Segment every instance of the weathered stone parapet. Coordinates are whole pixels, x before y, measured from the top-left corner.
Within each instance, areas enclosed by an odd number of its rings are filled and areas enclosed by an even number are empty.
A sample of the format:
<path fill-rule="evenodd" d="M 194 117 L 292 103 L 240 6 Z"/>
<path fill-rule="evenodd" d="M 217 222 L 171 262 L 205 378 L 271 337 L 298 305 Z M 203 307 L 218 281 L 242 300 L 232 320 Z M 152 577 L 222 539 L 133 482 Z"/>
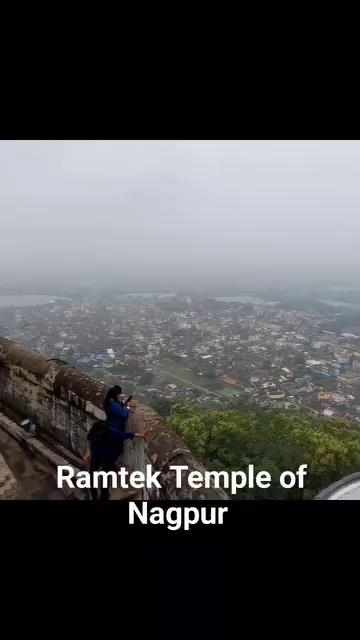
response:
<path fill-rule="evenodd" d="M 194 456 L 174 430 L 165 424 L 163 419 L 150 408 L 141 404 L 131 419 L 135 431 L 147 431 L 148 435 L 145 441 L 139 442 L 145 449 L 146 457 L 156 471 L 161 471 L 161 479 L 166 499 L 173 499 L 206 500 L 227 499 L 225 492 L 220 489 L 210 488 L 193 489 L 183 480 L 181 489 L 175 487 L 175 479 L 174 470 L 170 470 L 170 465 L 187 466 L 189 472 L 196 470 L 203 473 L 204 467 Z M 183 470 L 182 475 L 183 479 L 187 476 L 187 471 Z"/>
<path fill-rule="evenodd" d="M 87 433 L 96 419 L 103 419 L 105 416 L 102 408 L 107 389 L 104 383 L 56 359 L 49 359 L 5 338 L 0 338 L 0 402 L 22 416 L 31 418 L 40 432 L 55 440 L 76 455 L 81 456 L 85 448 Z M 227 499 L 226 493 L 219 489 L 190 489 L 185 481 L 181 489 L 175 487 L 174 472 L 170 472 L 169 465 L 185 465 L 191 470 L 205 471 L 203 467 L 173 430 L 167 427 L 162 419 L 150 408 L 141 404 L 133 408 L 128 423 L 128 429 L 137 432 L 148 431 L 148 437 L 144 440 L 139 438 L 125 442 L 123 463 L 132 470 L 145 470 L 145 466 L 150 463 L 154 469 L 162 472 L 161 477 L 162 490 L 156 490 L 150 494 L 144 491 L 143 499 Z"/>
<path fill-rule="evenodd" d="M 12 499 L 14 496 L 16 491 L 17 483 L 16 479 L 14 475 L 1 454 L 0 455 L 0 500 Z"/>

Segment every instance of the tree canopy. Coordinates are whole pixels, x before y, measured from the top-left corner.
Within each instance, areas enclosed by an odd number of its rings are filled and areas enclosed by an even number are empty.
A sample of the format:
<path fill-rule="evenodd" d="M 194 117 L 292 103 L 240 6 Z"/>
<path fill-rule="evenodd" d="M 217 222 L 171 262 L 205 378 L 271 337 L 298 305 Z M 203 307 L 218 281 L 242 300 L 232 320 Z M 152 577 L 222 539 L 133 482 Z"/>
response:
<path fill-rule="evenodd" d="M 355 426 L 344 420 L 316 416 L 306 411 L 289 411 L 257 409 L 249 407 L 226 410 L 203 409 L 189 402 L 174 402 L 171 409 L 167 407 L 168 421 L 198 458 L 211 470 L 246 471 L 249 464 L 254 464 L 256 472 L 264 470 L 270 472 L 272 479 L 270 489 L 240 489 L 236 499 L 312 499 L 326 486 L 346 475 L 360 470 L 360 433 Z M 308 464 L 304 489 L 283 489 L 279 483 L 280 473 L 288 470 L 296 472 L 301 464 Z"/>

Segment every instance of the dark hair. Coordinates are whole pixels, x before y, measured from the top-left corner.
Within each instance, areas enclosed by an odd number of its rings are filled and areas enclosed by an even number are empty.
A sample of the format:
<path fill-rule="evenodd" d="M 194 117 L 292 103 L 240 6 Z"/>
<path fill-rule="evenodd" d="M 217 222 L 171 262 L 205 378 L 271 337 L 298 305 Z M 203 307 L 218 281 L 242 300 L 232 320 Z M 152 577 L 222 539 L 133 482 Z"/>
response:
<path fill-rule="evenodd" d="M 122 393 L 122 389 L 119 385 L 115 385 L 109 389 L 106 395 L 104 402 L 104 408 L 106 412 L 108 404 L 111 400 L 117 400 L 117 396 Z"/>

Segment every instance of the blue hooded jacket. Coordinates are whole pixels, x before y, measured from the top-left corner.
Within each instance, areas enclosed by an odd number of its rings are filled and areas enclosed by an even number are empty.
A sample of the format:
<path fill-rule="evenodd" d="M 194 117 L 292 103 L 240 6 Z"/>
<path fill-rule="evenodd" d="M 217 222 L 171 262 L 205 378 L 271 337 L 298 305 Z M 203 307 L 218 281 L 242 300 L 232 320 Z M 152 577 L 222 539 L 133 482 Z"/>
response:
<path fill-rule="evenodd" d="M 94 464 L 99 466 L 113 464 L 122 452 L 125 439 L 133 439 L 135 434 L 132 432 L 125 431 L 126 422 L 130 411 L 121 403 L 115 400 L 110 400 L 107 405 L 106 412 L 107 419 L 106 422 L 98 421 L 94 424 L 87 437 L 90 445 L 92 460 Z"/>
<path fill-rule="evenodd" d="M 129 409 L 122 404 L 122 403 L 115 400 L 110 400 L 107 405 L 106 409 L 107 423 L 109 426 L 109 431 L 114 438 L 123 440 L 128 439 L 134 439 L 134 432 L 128 432 L 125 430 L 126 424 L 129 414 Z"/>

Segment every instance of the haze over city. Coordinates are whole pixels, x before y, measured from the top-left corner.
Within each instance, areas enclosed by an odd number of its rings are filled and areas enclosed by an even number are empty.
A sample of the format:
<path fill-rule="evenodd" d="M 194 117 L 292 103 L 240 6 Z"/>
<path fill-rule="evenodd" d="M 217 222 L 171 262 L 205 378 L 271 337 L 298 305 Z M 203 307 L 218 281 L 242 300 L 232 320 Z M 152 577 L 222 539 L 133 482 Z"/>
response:
<path fill-rule="evenodd" d="M 269 487 L 238 486 L 236 492 L 197 494 L 180 491 L 169 478 L 159 490 L 130 500 L 166 499 L 306 500 L 321 496 L 334 482 L 360 471 L 360 311 L 359 261 L 360 142 L 303 141 L 5 141 L 0 146 L 0 499 L 69 499 L 68 493 L 53 483 L 53 467 L 63 463 L 96 470 L 122 465 L 130 469 L 156 463 L 158 469 L 166 469 L 170 460 L 213 471 L 264 470 L 274 479 Z M 72 499 L 127 500 L 129 496 L 88 487 L 90 494 L 72 495 Z M 282 487 L 282 473 L 295 475 L 302 464 L 309 468 L 304 487 Z M 41 472 L 35 456 L 47 463 Z"/>
<path fill-rule="evenodd" d="M 255 287 L 330 284 L 353 284 L 359 267 L 360 205 L 360 143 L 356 141 L 3 141 L 0 145 L 0 265 L 3 288 L 22 287 L 35 292 L 45 289 L 54 294 L 58 287 L 90 286 L 148 290 L 156 288 L 175 289 L 239 290 Z"/>

